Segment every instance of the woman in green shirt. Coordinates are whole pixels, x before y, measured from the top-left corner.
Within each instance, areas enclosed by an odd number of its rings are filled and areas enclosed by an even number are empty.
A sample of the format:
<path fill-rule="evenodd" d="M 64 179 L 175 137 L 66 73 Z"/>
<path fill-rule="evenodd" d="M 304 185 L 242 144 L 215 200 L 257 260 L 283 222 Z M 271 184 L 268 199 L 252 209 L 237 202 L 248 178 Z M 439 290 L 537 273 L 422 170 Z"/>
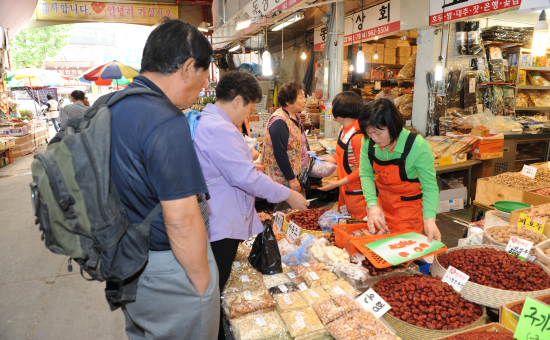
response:
<path fill-rule="evenodd" d="M 429 241 L 435 239 L 441 241 L 441 234 L 438 229 L 435 220 L 439 199 L 439 191 L 436 180 L 436 174 L 434 166 L 434 158 L 431 147 L 421 136 L 404 129 L 402 115 L 392 102 L 386 99 L 374 100 L 363 108 L 359 120 L 361 130 L 366 137 L 362 141 L 360 164 L 360 176 L 363 193 L 367 203 L 368 221 L 369 228 L 373 233 L 376 227 L 390 232 L 411 231 L 422 232 L 424 229 Z M 374 173 L 378 176 L 375 182 Z"/>

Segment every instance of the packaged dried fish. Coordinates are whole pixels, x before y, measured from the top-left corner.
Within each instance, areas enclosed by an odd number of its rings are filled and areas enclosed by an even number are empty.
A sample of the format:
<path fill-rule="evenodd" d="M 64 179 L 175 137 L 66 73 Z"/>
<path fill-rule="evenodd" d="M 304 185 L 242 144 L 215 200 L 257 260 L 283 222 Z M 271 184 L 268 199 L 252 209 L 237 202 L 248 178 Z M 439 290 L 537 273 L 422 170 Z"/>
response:
<path fill-rule="evenodd" d="M 231 320 L 231 326 L 235 340 L 259 340 L 268 339 L 279 340 L 290 339 L 287 329 L 283 321 L 276 311 L 250 315 L 237 319 Z"/>

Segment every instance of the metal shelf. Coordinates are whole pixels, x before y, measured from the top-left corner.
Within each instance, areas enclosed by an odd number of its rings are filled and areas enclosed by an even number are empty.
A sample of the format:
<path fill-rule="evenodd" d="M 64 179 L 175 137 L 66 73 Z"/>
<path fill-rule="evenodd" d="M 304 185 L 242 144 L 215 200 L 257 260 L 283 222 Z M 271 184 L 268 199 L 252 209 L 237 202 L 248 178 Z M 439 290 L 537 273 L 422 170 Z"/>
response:
<path fill-rule="evenodd" d="M 541 157 L 537 157 L 539 158 L 534 158 L 518 159 L 516 157 L 515 162 L 525 162 L 539 160 L 544 159 Z"/>
<path fill-rule="evenodd" d="M 550 86 L 541 86 L 523 85 L 516 85 L 517 89 L 526 89 L 543 90 L 550 90 Z"/>
<path fill-rule="evenodd" d="M 532 67 L 526 66 L 520 66 L 519 65 L 520 69 L 527 70 L 544 71 L 550 71 L 550 67 L 540 67 L 530 66 Z M 518 65 L 513 65 L 516 66 Z"/>
<path fill-rule="evenodd" d="M 515 110 L 518 111 L 550 111 L 550 107 L 515 107 Z"/>

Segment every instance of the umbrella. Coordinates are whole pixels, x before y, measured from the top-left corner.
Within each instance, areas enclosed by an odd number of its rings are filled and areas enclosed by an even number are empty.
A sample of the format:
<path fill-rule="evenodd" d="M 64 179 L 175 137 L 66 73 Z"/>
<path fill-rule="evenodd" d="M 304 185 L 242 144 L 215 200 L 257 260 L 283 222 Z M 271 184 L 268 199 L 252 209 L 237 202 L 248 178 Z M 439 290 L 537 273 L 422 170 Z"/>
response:
<path fill-rule="evenodd" d="M 83 77 L 80 76 L 74 79 L 75 80 L 87 83 L 94 83 L 98 86 L 108 86 L 112 84 L 112 79 L 104 79 L 100 78 L 97 80 L 93 81 L 89 81 L 87 80 Z M 116 80 L 117 85 L 126 85 L 130 83 L 130 82 L 131 81 L 124 77 L 121 78 Z"/>
<path fill-rule="evenodd" d="M 68 81 L 57 72 L 27 67 L 10 72 L 4 76 L 4 80 L 7 81 L 7 87 L 27 87 L 31 88 L 31 92 L 33 92 L 33 88 L 40 88 L 50 86 L 57 86 Z M 35 101 L 35 111 L 38 113 Z"/>
<path fill-rule="evenodd" d="M 115 60 L 109 63 L 102 65 L 91 70 L 86 72 L 75 79 L 82 78 L 89 81 L 95 81 L 97 85 L 98 80 L 103 85 L 102 81 L 112 80 L 115 79 L 117 84 L 117 90 L 118 88 L 119 80 L 121 80 L 125 77 L 127 81 L 129 81 L 139 74 L 139 70 Z"/>

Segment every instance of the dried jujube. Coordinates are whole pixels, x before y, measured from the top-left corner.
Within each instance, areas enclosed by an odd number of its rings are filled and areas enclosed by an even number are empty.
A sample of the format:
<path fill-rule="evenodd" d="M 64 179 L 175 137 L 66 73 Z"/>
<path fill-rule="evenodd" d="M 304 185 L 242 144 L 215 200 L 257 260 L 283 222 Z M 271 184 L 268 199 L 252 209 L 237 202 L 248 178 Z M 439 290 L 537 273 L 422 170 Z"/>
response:
<path fill-rule="evenodd" d="M 469 333 L 458 334 L 445 339 L 447 340 L 515 340 L 512 333 L 488 332 L 475 332 Z"/>

